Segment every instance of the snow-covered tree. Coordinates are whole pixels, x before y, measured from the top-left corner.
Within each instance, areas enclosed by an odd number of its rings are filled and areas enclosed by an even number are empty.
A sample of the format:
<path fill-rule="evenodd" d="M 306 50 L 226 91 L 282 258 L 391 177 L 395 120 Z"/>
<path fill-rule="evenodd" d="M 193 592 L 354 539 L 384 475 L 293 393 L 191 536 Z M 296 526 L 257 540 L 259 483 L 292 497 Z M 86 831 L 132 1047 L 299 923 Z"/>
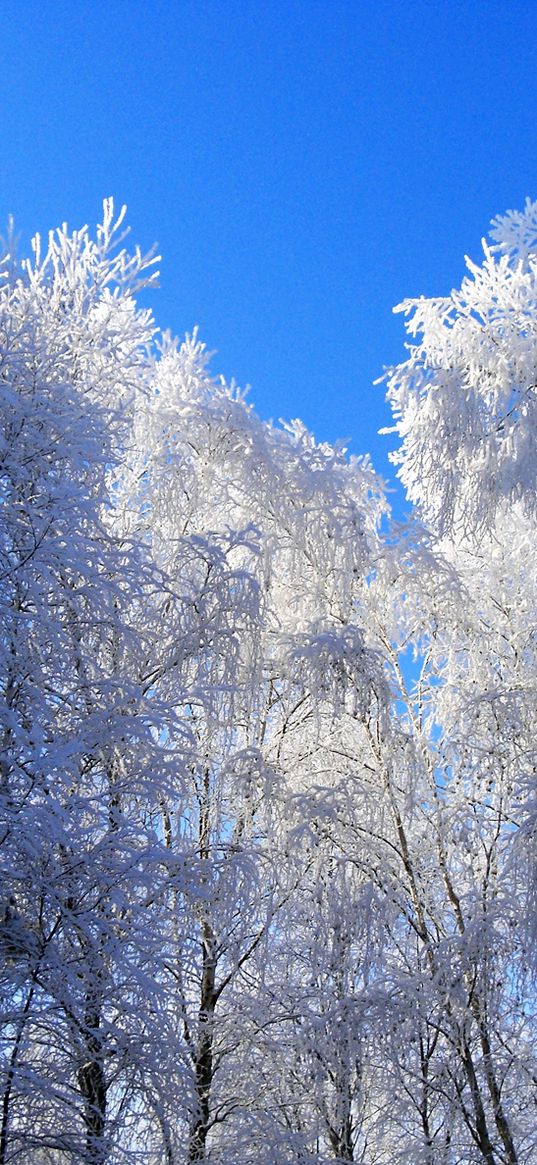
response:
<path fill-rule="evenodd" d="M 155 370 L 154 393 L 138 416 L 139 452 L 123 482 L 121 521 L 149 539 L 156 562 L 171 583 L 167 612 L 179 627 L 167 641 L 159 633 L 153 688 L 174 702 L 179 726 L 185 719 L 196 742 L 188 797 L 166 803 L 167 836 L 173 853 L 190 853 L 197 863 L 202 889 L 178 901 L 177 980 L 184 992 L 181 1022 L 190 1069 L 190 1160 L 212 1159 L 231 1160 L 259 1160 L 260 1081 L 245 1078 L 244 1060 L 254 1056 L 255 1028 L 263 991 L 259 958 L 266 965 L 279 942 L 288 906 L 303 890 L 309 859 L 289 860 L 289 799 L 324 774 L 335 693 L 346 670 L 355 677 L 354 705 L 365 703 L 379 662 L 367 649 L 353 612 L 354 597 L 370 565 L 382 504 L 380 486 L 367 463 L 348 463 L 341 451 L 317 445 L 299 423 L 284 429 L 262 424 L 240 394 L 208 376 L 204 348 L 194 339 L 179 347 L 166 341 Z M 181 670 L 166 665 L 167 645 L 175 659 L 181 641 Z"/>
<path fill-rule="evenodd" d="M 149 313 L 135 308 L 133 292 L 151 277 L 151 257 L 128 257 L 121 245 L 120 226 L 109 202 L 95 241 L 85 228 L 69 236 L 65 228 L 51 235 L 44 255 L 36 238 L 33 259 L 18 266 L 6 258 L 0 297 L 1 390 L 2 394 L 1 514 L 2 800 L 2 916 L 0 939 L 4 962 L 2 1013 L 5 1062 L 0 1140 L 0 1161 L 28 1160 L 43 1146 L 63 1160 L 105 1161 L 113 1144 L 118 1116 L 137 1102 L 148 1062 L 147 1051 L 151 990 L 147 973 L 160 937 L 144 924 L 143 905 L 159 892 L 160 864 L 149 815 L 167 778 L 162 749 L 154 748 L 161 721 L 157 702 L 146 699 L 136 668 L 144 637 L 131 618 L 142 593 L 155 588 L 154 568 L 132 542 L 113 536 L 107 516 L 113 504 L 112 476 L 128 450 L 132 418 L 147 389 L 147 351 L 154 331 Z"/>
<path fill-rule="evenodd" d="M 407 360 L 388 375 L 389 392 L 402 445 L 395 459 L 415 510 L 414 546 L 404 553 L 399 580 L 400 637 L 390 636 L 397 649 L 412 645 L 421 664 L 419 681 L 409 693 L 399 663 L 398 699 L 407 707 L 402 727 L 412 746 L 412 769 L 423 773 L 419 797 L 412 807 L 420 848 L 400 842 L 412 904 L 412 925 L 421 944 L 419 979 L 428 960 L 430 1003 L 425 996 L 426 1021 L 435 1046 L 426 1068 L 442 1074 L 432 1091 L 449 1103 L 450 1123 L 456 1119 L 471 1137 L 466 1148 L 449 1147 L 449 1154 L 490 1162 L 531 1160 L 535 1150 L 532 1111 L 535 1101 L 535 1030 L 528 909 L 532 906 L 531 851 L 536 754 L 535 749 L 536 600 L 534 558 L 536 523 L 534 478 L 537 260 L 536 205 L 528 203 L 522 214 L 512 212 L 493 223 L 494 246 L 485 245 L 483 266 L 470 263 L 460 290 L 444 299 L 403 303 L 412 339 Z"/>

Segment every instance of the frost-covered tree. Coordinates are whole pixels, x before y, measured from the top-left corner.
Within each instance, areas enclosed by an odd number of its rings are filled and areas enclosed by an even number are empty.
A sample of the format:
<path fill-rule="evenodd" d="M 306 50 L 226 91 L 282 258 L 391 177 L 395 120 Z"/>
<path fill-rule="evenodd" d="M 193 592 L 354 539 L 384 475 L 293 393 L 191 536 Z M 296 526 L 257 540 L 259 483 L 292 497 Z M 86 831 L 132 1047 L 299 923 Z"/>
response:
<path fill-rule="evenodd" d="M 51 236 L 44 255 L 36 239 L 33 259 L 18 266 L 6 257 L 0 297 L 0 346 L 2 407 L 1 485 L 2 755 L 2 916 L 0 940 L 4 963 L 2 1010 L 4 1061 L 0 1161 L 29 1160 L 43 1145 L 60 1160 L 104 1162 L 114 1142 L 116 1121 L 135 1103 L 155 1063 L 146 1056 L 152 991 L 146 965 L 154 959 L 160 935 L 145 925 L 142 905 L 159 894 L 160 860 L 149 815 L 165 779 L 164 750 L 154 748 L 161 721 L 158 705 L 145 696 L 135 663 L 143 652 L 141 631 L 131 618 L 141 593 L 155 589 L 154 570 L 141 549 L 112 533 L 107 514 L 113 506 L 113 475 L 128 450 L 133 415 L 147 389 L 147 351 L 154 331 L 149 314 L 136 308 L 132 294 L 150 278 L 151 257 L 126 256 L 110 202 L 94 241 L 86 229 L 69 235 L 65 228 Z"/>
<path fill-rule="evenodd" d="M 181 1025 L 191 1073 L 190 1098 L 183 1115 L 190 1127 L 190 1159 L 260 1160 L 264 1080 L 252 1078 L 244 1064 L 254 1060 L 259 1007 L 269 999 L 259 978 L 279 940 L 289 904 L 303 891 L 308 857 L 289 859 L 289 802 L 304 786 L 324 777 L 334 698 L 346 670 L 355 677 L 354 703 L 364 702 L 379 662 L 367 649 L 353 611 L 354 597 L 369 567 L 382 507 L 380 486 L 367 463 L 349 465 L 342 452 L 316 444 L 299 423 L 281 430 L 262 423 L 238 392 L 209 377 L 203 346 L 193 339 L 180 347 L 166 342 L 155 369 L 154 394 L 138 415 L 139 455 L 123 481 L 121 521 L 149 539 L 156 562 L 169 580 L 168 613 L 179 627 L 165 643 L 159 633 L 153 688 L 175 702 L 178 725 L 187 723 L 195 742 L 188 796 L 165 802 L 166 834 L 172 853 L 193 855 L 202 887 L 178 901 L 176 976 L 183 994 Z M 181 668 L 166 666 L 166 642 L 175 658 L 181 636 Z"/>
<path fill-rule="evenodd" d="M 536 1079 L 533 989 L 527 915 L 531 904 L 531 849 L 535 771 L 535 569 L 531 548 L 536 541 L 534 478 L 537 260 L 535 204 L 527 204 L 524 213 L 510 213 L 493 224 L 494 246 L 485 245 L 483 266 L 468 263 L 469 275 L 447 299 L 403 303 L 412 339 L 407 360 L 388 375 L 389 391 L 402 444 L 397 456 L 401 477 L 416 508 L 417 542 L 404 553 L 399 580 L 399 636 L 389 636 L 397 649 L 412 645 L 421 663 L 420 679 L 408 693 L 400 663 L 396 691 L 407 710 L 402 724 L 413 771 L 424 774 L 412 815 L 419 840 L 416 851 L 401 835 L 400 850 L 412 908 L 412 927 L 419 940 L 418 980 L 428 1037 L 419 1036 L 419 1047 L 434 1048 L 417 1074 L 442 1114 L 442 1123 L 432 1140 L 432 1161 L 438 1157 L 437 1141 L 451 1125 L 445 1155 L 490 1162 L 531 1160 L 535 1150 L 532 1113 Z M 430 984 L 423 996 L 423 973 Z M 458 1138 L 470 1135 L 467 1147 Z"/>

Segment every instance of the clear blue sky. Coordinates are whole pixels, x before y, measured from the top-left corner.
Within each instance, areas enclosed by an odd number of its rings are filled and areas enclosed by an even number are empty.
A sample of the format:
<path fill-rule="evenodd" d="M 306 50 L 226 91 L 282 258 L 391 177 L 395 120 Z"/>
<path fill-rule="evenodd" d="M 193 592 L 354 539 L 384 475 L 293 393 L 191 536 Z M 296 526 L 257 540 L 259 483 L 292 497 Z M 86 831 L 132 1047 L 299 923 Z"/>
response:
<path fill-rule="evenodd" d="M 196 324 L 209 347 L 218 351 L 213 368 L 252 386 L 251 397 L 262 417 L 300 416 L 321 439 L 350 438 L 353 452 L 370 451 L 379 470 L 388 474 L 388 440 L 375 434 L 389 419 L 382 390 L 371 386 L 385 364 L 403 358 L 403 321 L 390 310 L 405 295 L 445 293 L 461 279 L 464 252 L 477 258 L 491 216 L 537 195 L 537 0 L 366 0 L 69 0 L 4 2 L 0 5 L 2 150 L 0 220 L 13 213 L 24 239 L 65 219 L 73 226 L 96 221 L 104 195 L 128 203 L 134 239 L 146 247 L 156 239 L 163 254 L 161 289 L 151 298 L 158 324 L 181 334 Z"/>

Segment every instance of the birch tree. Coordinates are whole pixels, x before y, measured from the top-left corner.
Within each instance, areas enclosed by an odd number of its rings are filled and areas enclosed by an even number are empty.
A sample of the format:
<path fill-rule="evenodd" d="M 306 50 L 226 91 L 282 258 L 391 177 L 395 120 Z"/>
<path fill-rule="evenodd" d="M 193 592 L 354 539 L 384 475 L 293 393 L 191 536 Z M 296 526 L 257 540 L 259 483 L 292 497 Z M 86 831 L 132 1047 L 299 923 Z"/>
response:
<path fill-rule="evenodd" d="M 109 481 L 128 444 L 132 414 L 145 390 L 146 354 L 153 330 L 150 314 L 136 309 L 132 293 L 151 278 L 151 257 L 128 257 L 121 244 L 121 218 L 115 222 L 108 203 L 94 242 L 86 229 L 70 234 L 63 228 L 51 236 L 44 252 L 36 238 L 33 259 L 18 267 L 6 257 L 0 301 L 1 377 L 3 401 L 1 582 L 3 701 L 2 726 L 3 1019 L 4 1065 L 0 1161 L 28 1160 L 43 1146 L 60 1159 L 103 1163 L 113 1147 L 118 1116 L 143 1078 L 151 988 L 145 971 L 159 938 L 139 922 L 142 902 L 158 894 L 159 856 L 140 804 L 154 805 L 165 766 L 152 741 L 160 719 L 156 704 L 145 701 L 131 662 L 140 651 L 140 635 L 130 620 L 138 595 L 152 586 L 152 569 L 135 546 L 112 536 L 105 516 L 112 503 Z"/>
<path fill-rule="evenodd" d="M 435 1014 L 434 1052 L 427 1060 L 428 1072 L 439 1057 L 440 1080 L 433 1089 L 470 1138 L 466 1148 L 447 1143 L 441 1152 L 489 1162 L 530 1160 L 534 1151 L 531 1117 L 535 1085 L 533 1013 L 528 936 L 528 858 L 535 751 L 532 729 L 535 705 L 535 579 L 529 548 L 535 538 L 535 495 L 532 451 L 535 431 L 535 206 L 528 203 L 523 214 L 511 213 L 493 223 L 493 247 L 484 242 L 484 264 L 470 263 L 461 288 L 444 299 L 403 303 L 412 340 L 407 360 L 388 374 L 389 392 L 402 445 L 395 459 L 415 510 L 418 536 L 400 573 L 399 637 L 390 636 L 396 691 L 406 710 L 401 728 L 412 743 L 412 767 L 423 772 L 422 792 L 412 814 L 422 836 L 415 856 L 404 821 L 398 849 L 413 910 L 409 918 L 429 966 L 433 990 L 427 1024 Z M 421 663 L 420 681 L 411 693 L 393 648 L 412 645 Z M 435 1161 L 440 1151 L 434 1137 L 429 1151 Z"/>
<path fill-rule="evenodd" d="M 153 689 L 175 703 L 177 724 L 187 723 L 195 742 L 188 800 L 168 800 L 163 810 L 167 841 L 173 854 L 188 853 L 197 866 L 200 884 L 193 898 L 177 897 L 177 950 L 174 975 L 182 993 L 179 1020 L 191 1073 L 187 1122 L 190 1160 L 259 1159 L 262 1082 L 253 1080 L 244 1063 L 256 1060 L 253 1033 L 263 991 L 260 959 L 269 964 L 291 902 L 302 892 L 308 858 L 289 862 L 287 804 L 327 757 L 319 738 L 330 730 L 326 710 L 340 670 L 355 668 L 362 699 L 379 664 L 367 651 L 353 618 L 351 588 L 356 588 L 368 567 L 383 504 L 381 487 L 367 463 L 349 466 L 341 452 L 317 444 L 299 423 L 283 430 L 261 423 L 240 393 L 210 378 L 203 346 L 194 337 L 181 346 L 165 341 L 154 372 L 154 394 L 139 415 L 139 453 L 122 481 L 121 521 L 149 539 L 156 562 L 168 579 L 168 630 L 181 627 L 181 666 L 176 668 L 178 631 L 158 640 L 158 659 L 151 670 Z M 256 1116 L 250 1111 L 256 1093 Z"/>

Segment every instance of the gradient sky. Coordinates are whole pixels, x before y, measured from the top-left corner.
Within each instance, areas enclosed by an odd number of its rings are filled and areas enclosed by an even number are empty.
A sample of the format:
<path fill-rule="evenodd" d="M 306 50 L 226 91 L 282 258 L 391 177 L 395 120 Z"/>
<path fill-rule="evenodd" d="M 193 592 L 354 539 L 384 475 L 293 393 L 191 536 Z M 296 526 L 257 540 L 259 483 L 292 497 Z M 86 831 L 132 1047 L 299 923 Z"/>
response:
<path fill-rule="evenodd" d="M 320 439 L 350 438 L 352 452 L 370 452 L 379 471 L 394 476 L 387 459 L 390 440 L 375 434 L 389 419 L 382 388 L 372 386 L 385 365 L 403 358 L 404 330 L 391 307 L 407 295 L 444 294 L 461 280 L 465 252 L 476 258 L 492 216 L 537 195 L 537 1 L 352 0 L 105 0 L 0 2 L 1 220 L 13 213 L 25 247 L 31 234 L 67 220 L 72 227 L 97 220 L 104 195 L 128 204 L 134 240 L 147 247 L 156 239 L 163 256 L 161 287 L 150 299 L 158 323 L 181 335 L 197 324 L 209 348 L 216 350 L 214 370 L 251 386 L 251 398 L 262 417 L 301 417 Z"/>

